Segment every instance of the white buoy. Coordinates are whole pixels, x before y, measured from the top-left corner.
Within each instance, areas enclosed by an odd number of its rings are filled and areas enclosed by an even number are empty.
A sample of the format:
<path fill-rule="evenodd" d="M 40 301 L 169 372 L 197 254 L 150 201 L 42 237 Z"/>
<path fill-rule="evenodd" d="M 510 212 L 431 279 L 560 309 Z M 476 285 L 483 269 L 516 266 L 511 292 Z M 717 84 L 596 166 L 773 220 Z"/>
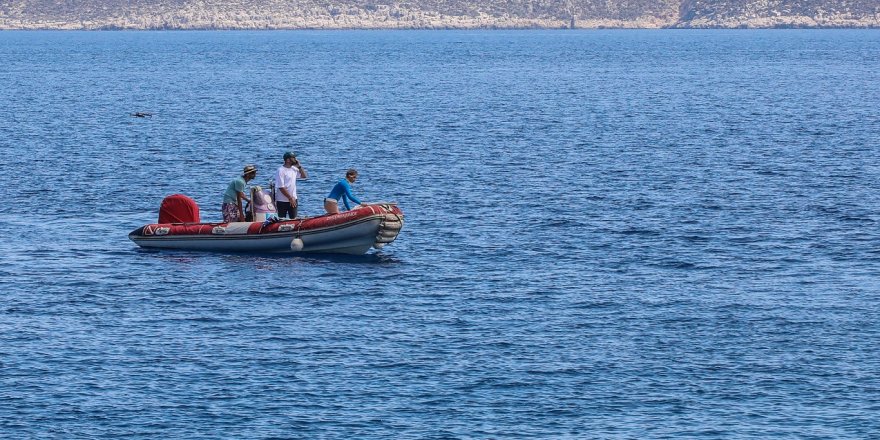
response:
<path fill-rule="evenodd" d="M 290 247 L 292 251 L 297 252 L 302 251 L 304 245 L 303 241 L 299 238 L 294 238 L 291 242 Z"/>
<path fill-rule="evenodd" d="M 374 243 L 373 247 L 376 249 L 382 249 L 385 245 L 387 243 L 382 243 L 376 242 L 378 243 Z"/>

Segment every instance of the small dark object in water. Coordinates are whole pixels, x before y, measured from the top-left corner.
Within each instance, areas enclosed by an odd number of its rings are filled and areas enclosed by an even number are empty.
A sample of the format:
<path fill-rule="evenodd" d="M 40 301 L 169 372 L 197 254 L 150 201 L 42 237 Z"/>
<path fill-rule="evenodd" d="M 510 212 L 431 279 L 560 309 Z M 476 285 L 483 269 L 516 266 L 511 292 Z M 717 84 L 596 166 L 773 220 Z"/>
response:
<path fill-rule="evenodd" d="M 150 119 L 153 115 L 152 113 L 142 112 L 136 112 L 131 114 L 132 117 L 136 117 L 143 118 L 150 117 Z"/>

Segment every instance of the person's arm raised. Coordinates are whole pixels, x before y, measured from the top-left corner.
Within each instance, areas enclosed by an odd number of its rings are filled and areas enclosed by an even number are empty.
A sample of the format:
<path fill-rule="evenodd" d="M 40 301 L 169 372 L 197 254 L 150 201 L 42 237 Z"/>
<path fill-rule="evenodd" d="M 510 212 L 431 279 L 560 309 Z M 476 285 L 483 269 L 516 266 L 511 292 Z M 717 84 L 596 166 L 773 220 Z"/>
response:
<path fill-rule="evenodd" d="M 295 165 L 299 171 L 299 179 L 303 180 L 308 179 L 308 174 L 305 168 L 298 162 Z"/>

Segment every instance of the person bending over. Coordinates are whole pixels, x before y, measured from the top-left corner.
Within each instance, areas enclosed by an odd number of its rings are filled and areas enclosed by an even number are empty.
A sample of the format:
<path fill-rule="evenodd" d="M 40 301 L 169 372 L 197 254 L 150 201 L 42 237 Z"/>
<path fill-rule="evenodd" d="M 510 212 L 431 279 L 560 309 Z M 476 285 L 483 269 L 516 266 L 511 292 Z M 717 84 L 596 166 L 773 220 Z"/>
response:
<path fill-rule="evenodd" d="M 278 191 L 275 196 L 276 200 L 277 214 L 279 217 L 296 218 L 298 210 L 298 203 L 296 183 L 298 179 L 302 180 L 308 178 L 308 173 L 301 165 L 293 152 L 286 152 L 283 156 L 284 164 L 277 169 L 275 180 Z"/>
<path fill-rule="evenodd" d="M 232 180 L 224 194 L 222 206 L 222 211 L 224 222 L 234 222 L 245 221 L 245 217 L 242 205 L 242 201 L 246 201 L 250 203 L 251 200 L 245 195 L 244 191 L 246 183 L 255 177 L 257 169 L 254 165 L 246 165 L 243 170 L 242 176 Z"/>
<path fill-rule="evenodd" d="M 359 205 L 362 203 L 352 194 L 351 186 L 358 177 L 358 172 L 354 169 L 349 169 L 346 173 L 345 178 L 341 179 L 333 188 L 330 193 L 324 201 L 324 205 L 325 211 L 329 214 L 335 214 L 339 213 L 338 200 L 341 198 L 347 210 L 351 210 L 349 203 L 349 199 Z"/>

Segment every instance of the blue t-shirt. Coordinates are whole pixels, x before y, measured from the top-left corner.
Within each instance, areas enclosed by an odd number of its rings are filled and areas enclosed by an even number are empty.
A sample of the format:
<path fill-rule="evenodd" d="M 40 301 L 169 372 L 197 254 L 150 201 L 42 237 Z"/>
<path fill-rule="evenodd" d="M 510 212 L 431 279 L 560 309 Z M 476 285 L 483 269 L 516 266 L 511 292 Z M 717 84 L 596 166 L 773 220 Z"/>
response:
<path fill-rule="evenodd" d="M 246 183 L 243 177 L 239 177 L 232 180 L 229 185 L 223 197 L 223 203 L 228 203 L 237 204 L 237 192 L 244 192 L 245 187 Z"/>
<path fill-rule="evenodd" d="M 347 210 L 351 210 L 348 200 L 354 201 L 357 205 L 362 203 L 352 194 L 350 184 L 347 179 L 343 178 L 334 186 L 327 198 L 338 200 L 341 198 Z"/>

